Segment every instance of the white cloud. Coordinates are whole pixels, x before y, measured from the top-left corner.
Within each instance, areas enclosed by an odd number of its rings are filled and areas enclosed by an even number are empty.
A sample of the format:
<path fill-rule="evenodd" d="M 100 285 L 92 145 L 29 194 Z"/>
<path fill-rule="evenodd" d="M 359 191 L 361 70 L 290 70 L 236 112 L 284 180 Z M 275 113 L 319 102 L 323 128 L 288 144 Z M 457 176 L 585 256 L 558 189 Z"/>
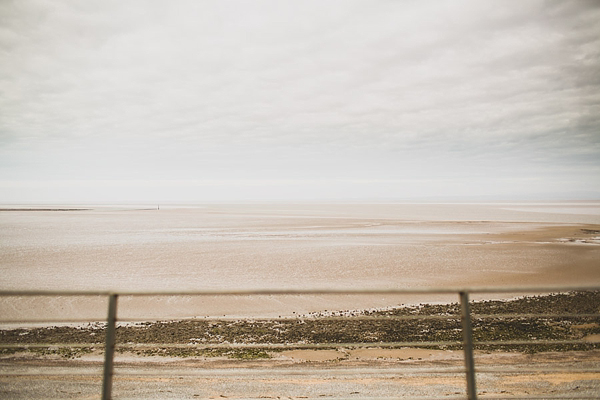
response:
<path fill-rule="evenodd" d="M 237 180 L 294 180 L 300 188 L 315 178 L 339 182 L 338 196 L 353 195 L 353 180 L 425 179 L 432 189 L 413 188 L 416 195 L 443 191 L 450 195 L 482 190 L 481 175 L 518 196 L 524 189 L 506 183 L 517 176 L 536 181 L 539 192 L 575 190 L 600 184 L 600 73 L 600 9 L 595 2 L 550 3 L 532 0 L 514 4 L 500 1 L 426 2 L 219 2 L 84 2 L 66 1 L 50 2 L 4 2 L 0 7 L 0 162 L 0 180 L 48 180 L 166 180 L 191 179 L 224 181 L 235 187 Z M 455 185 L 440 185 L 438 178 L 454 180 Z M 564 185 L 566 173 L 576 184 Z"/>

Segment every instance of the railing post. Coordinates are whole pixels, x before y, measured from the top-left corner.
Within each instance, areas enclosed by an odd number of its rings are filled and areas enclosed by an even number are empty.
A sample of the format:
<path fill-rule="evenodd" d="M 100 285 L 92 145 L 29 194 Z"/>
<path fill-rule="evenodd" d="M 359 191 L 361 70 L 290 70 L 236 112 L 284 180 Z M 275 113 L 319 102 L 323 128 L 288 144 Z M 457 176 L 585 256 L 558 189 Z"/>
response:
<path fill-rule="evenodd" d="M 467 396 L 469 400 L 476 400 L 477 398 L 475 375 L 475 369 L 473 351 L 473 340 L 471 320 L 469 301 L 469 296 L 468 292 L 463 291 L 459 293 L 461 308 L 461 319 L 463 335 L 463 343 L 467 385 Z"/>
<path fill-rule="evenodd" d="M 117 309 L 117 302 L 118 294 L 110 294 L 109 297 L 108 312 L 106 332 L 105 355 L 102 394 L 102 400 L 110 400 L 112 397 L 111 393 L 112 391 L 113 365 L 115 345 Z"/>

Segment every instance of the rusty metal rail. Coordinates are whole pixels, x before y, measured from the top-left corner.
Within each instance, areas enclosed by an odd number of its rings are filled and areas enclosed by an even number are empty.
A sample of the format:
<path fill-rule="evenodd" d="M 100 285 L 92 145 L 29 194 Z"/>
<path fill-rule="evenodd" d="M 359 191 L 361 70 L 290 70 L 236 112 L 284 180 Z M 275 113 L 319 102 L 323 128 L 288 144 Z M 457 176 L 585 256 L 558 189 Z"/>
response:
<path fill-rule="evenodd" d="M 600 314 L 568 314 L 563 313 L 523 314 L 505 314 L 475 315 L 470 312 L 470 294 L 544 294 L 580 291 L 599 291 L 600 287 L 594 286 L 589 287 L 547 286 L 546 287 L 458 288 L 388 289 L 345 290 L 335 289 L 273 290 L 196 291 L 121 291 L 117 292 L 101 291 L 0 291 L 0 297 L 37 296 L 104 296 L 108 298 L 108 311 L 107 316 L 102 391 L 102 400 L 112 399 L 112 386 L 115 348 L 174 347 L 190 348 L 190 345 L 168 344 L 116 344 L 116 333 L 118 298 L 122 296 L 248 296 L 315 295 L 418 295 L 451 294 L 458 295 L 461 311 L 460 315 L 386 316 L 376 316 L 328 317 L 328 319 L 345 319 L 362 320 L 385 319 L 428 319 L 461 320 L 462 342 L 422 341 L 383 343 L 324 343 L 282 344 L 193 344 L 197 348 L 305 348 L 342 347 L 404 347 L 408 346 L 421 347 L 461 345 L 464 355 L 467 399 L 472 400 L 477 399 L 476 372 L 474 353 L 475 344 L 483 345 L 570 344 L 587 343 L 580 340 L 530 340 L 484 341 L 474 342 L 473 335 L 472 319 L 489 317 L 498 318 L 567 318 L 576 317 L 580 318 L 599 317 Z M 89 344 L 74 343 L 70 344 L 0 344 L 0 348 L 81 347 L 93 347 Z M 83 320 L 60 320 L 54 319 L 34 320 L 4 320 L 0 319 L 0 323 L 35 322 L 83 322 Z"/>

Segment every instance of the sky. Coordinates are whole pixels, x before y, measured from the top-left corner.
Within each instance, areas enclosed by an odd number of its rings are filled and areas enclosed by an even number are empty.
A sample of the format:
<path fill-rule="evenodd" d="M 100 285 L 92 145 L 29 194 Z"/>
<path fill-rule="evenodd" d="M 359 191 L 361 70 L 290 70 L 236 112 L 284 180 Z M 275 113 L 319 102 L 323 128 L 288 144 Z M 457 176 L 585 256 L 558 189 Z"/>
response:
<path fill-rule="evenodd" d="M 273 201 L 366 200 L 371 201 L 469 199 L 600 199 L 600 1 L 372 1 L 235 1 L 5 0 L 0 2 L 0 203 Z"/>

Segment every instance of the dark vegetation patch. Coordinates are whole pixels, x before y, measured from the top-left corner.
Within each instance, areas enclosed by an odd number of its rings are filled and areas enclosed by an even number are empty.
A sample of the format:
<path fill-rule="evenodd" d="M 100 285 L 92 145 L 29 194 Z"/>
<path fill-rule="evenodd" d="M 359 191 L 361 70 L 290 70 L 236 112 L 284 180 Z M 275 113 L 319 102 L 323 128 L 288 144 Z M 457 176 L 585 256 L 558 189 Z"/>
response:
<path fill-rule="evenodd" d="M 267 358 L 269 345 L 282 345 L 300 348 L 316 344 L 330 345 L 333 349 L 342 344 L 357 343 L 378 346 L 386 343 L 403 342 L 450 342 L 426 347 L 448 349 L 460 349 L 462 337 L 459 303 L 442 305 L 422 304 L 414 306 L 404 306 L 384 311 L 366 311 L 357 316 L 343 317 L 326 316 L 260 320 L 246 319 L 232 321 L 199 319 L 117 326 L 117 344 L 156 344 L 150 347 L 117 348 L 121 351 L 131 351 L 139 355 L 159 355 L 185 357 L 194 356 L 223 356 L 242 359 Z M 581 340 L 591 335 L 600 335 L 600 292 L 590 291 L 527 297 L 509 301 L 484 301 L 471 303 L 473 334 L 476 349 L 532 352 L 600 349 L 600 343 L 589 342 L 538 344 L 502 344 L 501 341 L 570 340 Z M 2 354 L 11 354 L 20 351 L 29 344 L 89 344 L 90 346 L 66 349 L 55 347 L 30 349 L 41 354 L 59 354 L 69 358 L 78 356 L 104 344 L 105 332 L 103 324 L 89 324 L 88 326 L 74 327 L 55 326 L 46 328 L 0 330 L 0 344 L 24 345 L 19 349 L 1 349 Z M 228 344 L 253 344 L 252 348 L 227 347 Z M 497 342 L 491 345 L 480 342 Z M 535 317 L 527 314 L 542 314 Z"/>
<path fill-rule="evenodd" d="M 600 234 L 600 230 L 588 229 L 581 229 L 582 232 L 586 234 Z"/>

